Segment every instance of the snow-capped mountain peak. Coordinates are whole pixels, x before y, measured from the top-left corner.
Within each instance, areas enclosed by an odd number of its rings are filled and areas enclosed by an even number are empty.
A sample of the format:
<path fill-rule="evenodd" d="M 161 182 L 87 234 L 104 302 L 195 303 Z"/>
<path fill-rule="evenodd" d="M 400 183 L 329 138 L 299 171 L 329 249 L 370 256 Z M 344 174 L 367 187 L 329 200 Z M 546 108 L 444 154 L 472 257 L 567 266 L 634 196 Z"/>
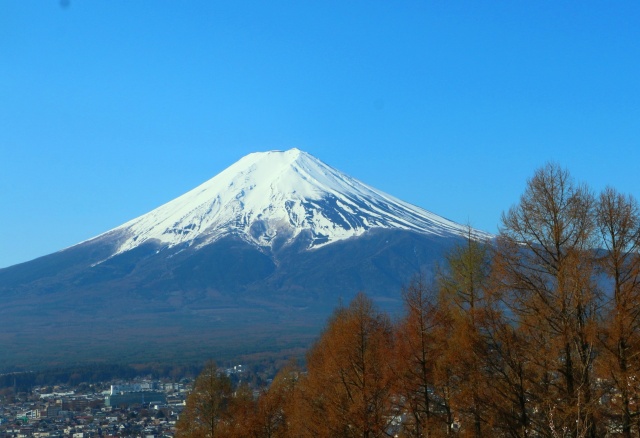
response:
<path fill-rule="evenodd" d="M 309 232 L 309 249 L 363 234 L 372 228 L 397 228 L 425 234 L 448 235 L 462 235 L 468 232 L 467 228 L 381 192 L 329 166 L 307 153 L 296 149 L 273 151 L 249 154 L 211 179 L 183 195 L 105 234 L 118 236 L 119 245 L 116 254 L 130 250 L 146 242 L 155 241 L 166 247 L 181 245 L 203 246 L 229 235 L 234 235 L 261 247 L 271 247 L 275 244 L 284 245 L 291 242 L 303 232 Z"/>

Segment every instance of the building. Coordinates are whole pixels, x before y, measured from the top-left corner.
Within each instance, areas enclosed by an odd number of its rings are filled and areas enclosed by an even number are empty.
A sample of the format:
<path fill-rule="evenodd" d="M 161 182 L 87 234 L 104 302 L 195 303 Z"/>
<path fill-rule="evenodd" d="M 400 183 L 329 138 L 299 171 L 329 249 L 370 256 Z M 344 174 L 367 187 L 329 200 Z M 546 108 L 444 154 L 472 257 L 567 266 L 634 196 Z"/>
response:
<path fill-rule="evenodd" d="M 155 391 L 136 391 L 134 392 L 123 392 L 115 394 L 110 394 L 105 397 L 105 405 L 108 407 L 127 407 L 135 404 L 148 405 L 151 403 L 166 403 L 166 395 L 163 393 Z"/>

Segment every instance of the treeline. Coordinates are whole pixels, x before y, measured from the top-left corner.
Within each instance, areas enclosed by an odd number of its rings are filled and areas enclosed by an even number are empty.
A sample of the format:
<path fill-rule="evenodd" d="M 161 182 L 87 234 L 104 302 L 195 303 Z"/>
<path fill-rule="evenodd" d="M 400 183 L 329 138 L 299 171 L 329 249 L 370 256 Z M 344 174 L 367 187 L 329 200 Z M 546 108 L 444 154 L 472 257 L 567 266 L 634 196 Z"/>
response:
<path fill-rule="evenodd" d="M 432 278 L 416 277 L 403 291 L 405 310 L 401 318 L 393 322 L 361 292 L 348 306 L 336 309 L 317 343 L 308 352 L 305 371 L 292 364 L 279 372 L 271 385 L 256 398 L 247 387 L 236 388 L 210 364 L 198 378 L 178 426 L 177 436 L 246 437 L 429 437 L 452 436 L 479 437 L 575 437 L 636 436 L 640 435 L 640 256 L 640 215 L 637 201 L 610 188 L 596 196 L 584 185 L 576 184 L 567 171 L 551 163 L 533 174 L 519 203 L 503 214 L 498 238 L 490 242 L 478 242 L 470 231 L 465 243 L 451 252 Z"/>
<path fill-rule="evenodd" d="M 61 385 L 75 386 L 83 382 L 90 383 L 106 382 L 118 379 L 132 379 L 139 376 L 149 376 L 156 379 L 169 378 L 176 380 L 183 377 L 196 377 L 202 368 L 195 365 L 180 365 L 146 364 L 132 365 L 100 363 L 57 368 L 0 374 L 0 390 L 7 389 L 17 392 L 30 392 L 33 387 Z"/>

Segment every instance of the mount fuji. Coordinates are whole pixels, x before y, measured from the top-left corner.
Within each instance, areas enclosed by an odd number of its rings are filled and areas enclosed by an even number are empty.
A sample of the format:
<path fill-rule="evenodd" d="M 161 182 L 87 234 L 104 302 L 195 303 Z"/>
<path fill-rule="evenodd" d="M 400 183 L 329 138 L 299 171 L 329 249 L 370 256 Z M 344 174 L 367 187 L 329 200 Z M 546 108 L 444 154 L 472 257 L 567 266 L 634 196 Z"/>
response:
<path fill-rule="evenodd" d="M 350 238 L 360 236 L 372 229 L 395 229 L 439 236 L 463 235 L 467 233 L 467 228 L 413 206 L 364 184 L 325 164 L 311 155 L 297 149 L 249 154 L 205 183 L 168 203 L 97 238 L 117 242 L 115 255 L 137 248 L 147 242 L 153 242 L 164 250 L 189 247 L 201 248 L 228 236 L 235 236 L 259 248 L 270 250 L 289 245 L 302 235 L 307 235 L 306 249 L 310 250 Z"/>
<path fill-rule="evenodd" d="M 100 235 L 53 254 L 0 270 L 0 343 L 5 345 L 0 354 L 0 368 L 38 363 L 63 363 L 95 360 L 124 361 L 158 360 L 185 361 L 306 347 L 335 306 L 362 290 L 374 298 L 386 311 L 400 308 L 400 288 L 417 272 L 431 269 L 444 252 L 471 233 L 476 239 L 489 239 L 490 235 L 453 222 L 377 190 L 329 166 L 304 151 L 293 149 L 249 154 L 205 183 L 148 213 Z"/>

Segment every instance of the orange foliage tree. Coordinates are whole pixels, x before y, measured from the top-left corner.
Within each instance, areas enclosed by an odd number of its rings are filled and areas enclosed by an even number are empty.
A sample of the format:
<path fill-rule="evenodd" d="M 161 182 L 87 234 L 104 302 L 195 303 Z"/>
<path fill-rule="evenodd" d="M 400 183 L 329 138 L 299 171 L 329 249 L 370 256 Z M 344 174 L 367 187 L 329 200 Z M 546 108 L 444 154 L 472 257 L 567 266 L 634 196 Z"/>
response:
<path fill-rule="evenodd" d="M 227 423 L 227 409 L 232 396 L 232 388 L 231 381 L 225 376 L 219 373 L 215 362 L 211 361 L 207 363 L 195 382 L 194 387 L 187 399 L 187 404 L 176 426 L 176 436 L 194 438 L 206 437 L 213 438 L 222 436 Z"/>
<path fill-rule="evenodd" d="M 465 384 L 459 384 L 453 400 L 455 409 L 458 414 L 463 436 L 481 437 L 487 435 L 488 411 L 484 401 L 488 396 L 484 373 L 486 356 L 488 351 L 485 325 L 491 302 L 490 273 L 490 265 L 491 261 L 488 246 L 473 236 L 469 228 L 465 242 L 455 247 L 446 256 L 446 263 L 438 274 L 438 281 L 440 297 L 440 312 L 447 312 L 452 325 L 451 335 L 448 339 L 448 368 L 454 371 L 458 381 Z"/>
<path fill-rule="evenodd" d="M 396 385 L 395 389 L 399 411 L 406 412 L 403 424 L 404 433 L 410 437 L 427 438 L 434 436 L 445 425 L 453 421 L 447 418 L 445 402 L 442 398 L 435 396 L 437 359 L 442 356 L 445 346 L 442 330 L 443 326 L 437 300 L 437 286 L 432 282 L 428 282 L 423 274 L 415 277 L 408 286 L 403 289 L 403 299 L 405 307 L 404 317 L 396 324 L 395 361 Z"/>
<path fill-rule="evenodd" d="M 604 253 L 600 259 L 600 264 L 611 285 L 612 292 L 606 302 L 602 334 L 603 347 L 600 374 L 610 384 L 608 388 L 609 413 L 613 422 L 621 425 L 621 432 L 624 437 L 631 437 L 634 427 L 634 421 L 640 413 L 640 363 L 638 359 L 640 355 L 640 259 L 638 252 L 640 245 L 640 210 L 634 198 L 620 194 L 611 188 L 607 188 L 600 195 L 596 210 L 596 220 L 602 239 Z M 639 433 L 636 426 L 635 432 Z"/>
<path fill-rule="evenodd" d="M 594 367 L 597 326 L 598 290 L 596 286 L 593 254 L 595 249 L 593 208 L 594 198 L 586 187 L 575 184 L 567 171 L 552 163 L 537 171 L 529 181 L 520 202 L 503 215 L 497 256 L 503 284 L 508 291 L 507 304 L 523 331 L 528 344 L 523 353 L 529 354 L 531 366 L 535 368 L 538 384 L 534 392 L 541 395 L 531 412 L 536 418 L 537 433 L 546 436 L 554 436 L 556 430 L 566 430 L 570 436 L 596 436 L 597 404 L 598 400 Z"/>
<path fill-rule="evenodd" d="M 393 376 L 390 369 L 393 336 L 391 323 L 387 315 L 379 312 L 365 294 L 359 293 L 348 306 L 337 309 L 330 319 L 324 332 L 307 356 L 307 376 L 301 383 L 301 399 L 304 404 L 303 414 L 306 420 L 304 430 L 298 431 L 300 436 L 345 437 L 358 437 L 369 438 L 386 436 L 394 417 L 392 400 Z"/>

